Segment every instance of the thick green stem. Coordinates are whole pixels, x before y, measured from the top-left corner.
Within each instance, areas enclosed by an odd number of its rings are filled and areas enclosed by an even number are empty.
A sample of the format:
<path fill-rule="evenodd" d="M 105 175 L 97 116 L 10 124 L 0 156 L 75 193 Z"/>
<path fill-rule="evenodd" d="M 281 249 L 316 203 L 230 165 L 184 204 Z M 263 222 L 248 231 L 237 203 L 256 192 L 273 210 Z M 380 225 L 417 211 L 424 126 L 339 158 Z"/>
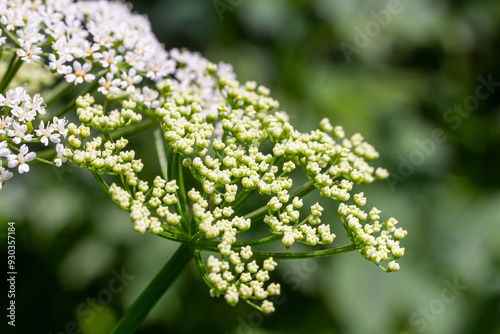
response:
<path fill-rule="evenodd" d="M 127 311 L 112 331 L 112 334 L 127 334 L 134 333 L 162 296 L 175 281 L 179 275 L 191 260 L 194 254 L 193 248 L 187 244 L 182 244 L 141 294 Z"/>

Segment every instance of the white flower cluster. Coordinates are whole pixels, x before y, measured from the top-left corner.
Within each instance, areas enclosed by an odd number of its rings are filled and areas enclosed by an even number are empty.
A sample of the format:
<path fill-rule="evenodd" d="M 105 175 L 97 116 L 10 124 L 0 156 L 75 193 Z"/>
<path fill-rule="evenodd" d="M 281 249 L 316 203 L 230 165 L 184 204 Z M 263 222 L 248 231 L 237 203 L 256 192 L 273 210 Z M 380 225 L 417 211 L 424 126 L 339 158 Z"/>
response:
<path fill-rule="evenodd" d="M 34 127 L 33 123 L 38 120 L 37 116 L 45 114 L 45 105 L 42 97 L 38 94 L 32 97 L 27 93 L 24 87 L 18 87 L 7 91 L 5 95 L 0 94 L 0 106 L 3 110 L 4 115 L 0 117 L 0 160 L 2 164 L 0 167 L 0 188 L 1 190 L 4 182 L 12 177 L 13 173 L 4 167 L 4 157 L 7 161 L 5 165 L 9 168 L 17 168 L 20 174 L 29 172 L 30 168 L 28 164 L 36 158 L 36 153 L 29 150 L 27 143 L 40 143 L 47 147 L 50 143 L 56 144 L 56 154 L 54 158 L 54 164 L 59 167 L 66 159 L 62 154 L 64 147 L 61 143 L 61 137 L 65 138 L 67 133 L 66 124 L 66 120 L 55 117 L 46 123 L 43 120 L 39 121 L 38 126 Z"/>
<path fill-rule="evenodd" d="M 269 226 L 271 235 L 253 243 L 258 244 L 281 239 L 283 245 L 289 249 L 295 242 L 311 246 L 331 244 L 335 238 L 330 225 L 322 220 L 323 207 L 319 202 L 305 209 L 302 198 L 315 189 L 324 199 L 345 202 L 353 199 L 354 205 L 340 204 L 339 213 L 349 238 L 365 258 L 376 263 L 401 257 L 405 251 L 398 242 L 407 233 L 392 218 L 379 224 L 379 210 L 373 209 L 368 215 L 359 208 L 367 203 L 363 193 L 352 194 L 354 188 L 388 177 L 387 170 L 370 166 L 370 161 L 378 158 L 378 152 L 358 133 L 346 139 L 342 126 L 332 126 L 327 118 L 320 121 L 318 130 L 303 134 L 292 126 L 285 112 L 277 111 L 279 103 L 270 96 L 270 90 L 251 81 L 241 85 L 227 63 L 213 64 L 198 54 L 176 49 L 166 52 L 152 33 L 148 19 L 133 13 L 122 2 L 54 0 L 38 1 L 0 2 L 0 23 L 6 35 L 0 39 L 0 46 L 11 44 L 6 50 L 17 50 L 12 63 L 17 66 L 16 57 L 27 63 L 43 63 L 67 81 L 67 88 L 84 84 L 87 89 L 65 112 L 74 106 L 81 125 L 71 124 L 65 129 L 66 121 L 56 118 L 33 131 L 31 120 L 38 114 L 43 114 L 43 100 L 37 95 L 31 100 L 19 87 L 0 99 L 13 116 L 4 116 L 0 122 L 0 156 L 7 157 L 9 168 L 19 165 L 19 172 L 28 171 L 27 163 L 36 157 L 23 142 L 36 141 L 46 145 L 50 142 L 57 143 L 56 165 L 68 159 L 77 166 L 90 170 L 120 208 L 129 212 L 136 231 L 142 233 L 148 231 L 172 240 L 189 243 L 200 250 L 218 251 L 219 257 L 211 256 L 202 271 L 213 296 L 222 296 L 231 306 L 243 299 L 266 313 L 274 311 L 274 306 L 266 297 L 279 294 L 279 284 L 264 285 L 277 264 L 269 256 L 259 268 L 250 246 L 236 238 L 262 220 Z M 155 139 L 163 175 L 149 182 L 137 176 L 144 166 L 133 150 L 124 151 L 129 141 L 121 136 L 157 126 Z M 246 214 L 239 209 L 256 194 L 266 203 L 261 209 Z M 184 173 L 188 171 L 198 186 L 185 190 Z M 308 181 L 303 187 L 295 184 L 295 172 L 304 174 Z M 117 181 L 108 186 L 99 174 L 115 174 Z M 12 176 L 1 166 L 0 182 Z M 400 266 L 393 260 L 386 270 L 395 272 Z M 10 148 L 23 143 L 17 156 L 11 153 Z M 58 142 L 67 135 L 68 149 Z"/>
<path fill-rule="evenodd" d="M 175 49 L 167 53 L 152 32 L 150 22 L 143 16 L 131 12 L 129 7 L 120 2 L 93 1 L 49 0 L 44 2 L 38 1 L 28 1 L 4 2 L 0 3 L 0 22 L 5 28 L 9 38 L 4 37 L 0 38 L 0 45 L 8 43 L 17 48 L 17 56 L 27 63 L 45 62 L 51 70 L 63 76 L 67 82 L 77 85 L 87 82 L 97 83 L 99 92 L 111 99 L 122 98 L 131 98 L 152 109 L 159 107 L 158 92 L 143 84 L 145 79 L 158 83 L 171 76 L 175 76 L 174 89 L 181 95 L 185 92 L 198 94 L 203 102 L 215 105 L 222 101 L 221 97 L 213 94 L 214 83 L 205 71 L 208 61 L 200 55 Z M 231 65 L 221 64 L 217 74 L 233 76 Z M 42 53 L 43 47 L 50 47 L 50 53 Z"/>

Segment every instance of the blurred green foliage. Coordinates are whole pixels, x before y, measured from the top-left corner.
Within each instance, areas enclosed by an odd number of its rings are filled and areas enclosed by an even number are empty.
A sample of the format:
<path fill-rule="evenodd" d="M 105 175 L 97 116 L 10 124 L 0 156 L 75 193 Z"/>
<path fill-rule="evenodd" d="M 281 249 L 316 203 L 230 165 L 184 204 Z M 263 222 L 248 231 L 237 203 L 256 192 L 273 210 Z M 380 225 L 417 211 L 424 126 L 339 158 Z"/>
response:
<path fill-rule="evenodd" d="M 349 135 L 359 131 L 381 152 L 380 165 L 391 171 L 391 182 L 379 182 L 365 191 L 370 204 L 397 218 L 410 233 L 405 239 L 406 253 L 398 273 L 386 274 L 353 253 L 319 261 L 281 262 L 274 274 L 283 284 L 275 315 L 263 316 L 242 303 L 233 309 L 221 299 L 212 299 L 193 265 L 158 304 L 138 333 L 437 333 L 441 334 L 500 333 L 500 143 L 500 86 L 492 84 L 487 98 L 479 99 L 476 90 L 482 79 L 500 82 L 500 3 L 496 1 L 431 1 L 251 0 L 178 1 L 132 1 L 135 11 L 148 14 L 156 34 L 166 48 L 181 47 L 197 50 L 214 62 L 221 60 L 233 64 L 240 81 L 253 80 L 268 86 L 300 130 L 312 130 L 324 116 L 343 126 Z M 70 167 L 59 169 L 36 165 L 37 172 L 12 179 L 0 193 L 0 222 L 15 221 L 17 230 L 17 333 L 78 333 L 76 323 L 83 334 L 106 333 L 174 251 L 175 245 L 154 236 L 134 234 L 126 213 L 119 211 L 87 173 Z M 118 293 L 105 294 L 115 270 L 134 277 Z M 344 240 L 334 207 L 326 211 L 340 240 Z M 145 158 L 154 153 L 145 134 L 138 145 Z M 433 137 L 433 131 L 445 131 L 438 142 Z M 463 287 L 457 290 L 448 288 L 455 283 Z"/>

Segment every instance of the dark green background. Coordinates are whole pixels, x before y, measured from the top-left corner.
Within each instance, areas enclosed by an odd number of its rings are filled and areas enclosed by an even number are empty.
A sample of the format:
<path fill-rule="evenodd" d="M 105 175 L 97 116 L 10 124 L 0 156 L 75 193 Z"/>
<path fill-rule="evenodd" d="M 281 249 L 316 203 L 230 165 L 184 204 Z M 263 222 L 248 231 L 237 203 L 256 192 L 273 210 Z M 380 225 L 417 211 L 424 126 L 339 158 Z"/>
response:
<path fill-rule="evenodd" d="M 409 233 L 404 242 L 406 253 L 398 273 L 386 274 L 354 252 L 322 261 L 281 261 L 273 277 L 283 285 L 276 313 L 265 317 L 242 303 L 233 309 L 222 299 L 213 299 L 193 266 L 188 270 L 161 301 L 137 333 L 434 333 L 439 334 L 500 333 L 500 158 L 500 86 L 493 87 L 488 97 L 475 100 L 480 77 L 500 82 L 498 51 L 500 47 L 500 3 L 496 1 L 366 1 L 320 0 L 310 1 L 260 0 L 180 1 L 133 1 L 135 10 L 149 15 L 154 31 L 167 48 L 186 47 L 216 62 L 220 60 L 233 64 L 240 81 L 254 80 L 269 87 L 298 130 L 312 130 L 324 116 L 336 124 L 343 125 L 348 136 L 360 131 L 382 154 L 377 164 L 390 170 L 393 182 L 380 181 L 365 189 L 369 204 L 398 219 Z M 134 234 L 126 213 L 120 212 L 87 173 L 66 166 L 59 170 L 39 165 L 36 172 L 14 177 L 0 192 L 0 221 L 15 220 L 17 229 L 17 333 L 73 333 L 72 322 L 78 322 L 83 333 L 106 334 L 171 254 L 176 246 L 151 235 Z M 104 297 L 113 277 L 112 269 L 135 277 L 104 305 L 93 305 L 89 298 Z M 325 209 L 324 216 L 331 221 L 340 243 L 344 238 L 334 206 Z M 147 135 L 138 146 L 143 155 L 153 154 Z M 453 281 L 463 287 L 455 293 L 444 290 Z M 348 58 L 343 50 L 349 46 L 358 48 Z M 481 87 L 479 95 L 488 91 Z"/>

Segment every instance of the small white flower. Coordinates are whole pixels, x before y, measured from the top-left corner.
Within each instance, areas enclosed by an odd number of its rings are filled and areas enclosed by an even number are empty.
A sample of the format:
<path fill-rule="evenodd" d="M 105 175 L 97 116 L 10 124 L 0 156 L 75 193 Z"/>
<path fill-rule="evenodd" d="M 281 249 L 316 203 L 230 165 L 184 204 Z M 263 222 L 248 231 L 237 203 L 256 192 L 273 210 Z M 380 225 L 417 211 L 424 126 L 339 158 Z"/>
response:
<path fill-rule="evenodd" d="M 49 60 L 49 69 L 54 70 L 56 70 L 58 74 L 65 75 L 70 74 L 72 70 L 72 66 L 65 65 L 66 62 L 74 60 L 73 59 L 72 55 L 67 54 L 59 55 L 61 56 L 57 59 L 55 55 L 54 54 L 50 54 L 48 58 Z"/>
<path fill-rule="evenodd" d="M 0 134 L 6 134 L 6 129 L 8 129 L 12 123 L 12 118 L 8 116 L 0 116 Z"/>
<path fill-rule="evenodd" d="M 400 268 L 399 264 L 394 261 L 391 261 L 388 265 L 388 269 L 391 271 L 398 271 Z"/>
<path fill-rule="evenodd" d="M 67 74 L 65 77 L 68 82 L 74 82 L 75 85 L 83 83 L 83 81 L 91 82 L 95 79 L 95 75 L 87 73 L 91 70 L 92 66 L 90 63 L 85 63 L 84 62 L 83 67 L 79 62 L 75 61 L 73 63 L 73 67 L 74 73 Z"/>
<path fill-rule="evenodd" d="M 23 19 L 21 15 L 17 15 L 19 13 L 13 10 L 6 11 L 6 15 L 2 15 L 0 21 L 1 24 L 5 25 L 7 30 L 12 31 L 17 27 L 24 26 L 25 24 Z"/>
<path fill-rule="evenodd" d="M 121 85 L 121 81 L 119 78 L 115 78 L 114 74 L 112 72 L 108 72 L 107 74 L 106 72 L 106 77 L 101 77 L 98 81 L 101 87 L 98 88 L 98 91 L 102 93 L 104 95 L 108 95 L 106 94 L 110 93 L 114 95 L 119 95 L 121 90 L 118 86 Z"/>
<path fill-rule="evenodd" d="M 127 93 L 132 93 L 136 90 L 134 85 L 139 83 L 142 81 L 143 77 L 139 75 L 136 74 L 136 70 L 133 68 L 131 69 L 130 69 L 128 73 L 126 72 L 122 72 L 121 78 L 122 78 L 121 84 L 121 88 L 126 90 Z"/>
<path fill-rule="evenodd" d="M 138 101 L 144 103 L 144 105 L 148 108 L 155 109 L 159 107 L 160 103 L 157 99 L 159 95 L 159 92 L 150 88 L 146 86 L 142 88 L 142 94 L 136 94 L 136 99 L 137 97 Z"/>
<path fill-rule="evenodd" d="M 29 101 L 26 103 L 28 107 L 32 109 L 34 111 L 40 114 L 45 114 L 45 108 L 46 106 L 43 99 L 40 95 L 41 94 L 36 94 L 35 96 L 34 94 L 32 101 Z"/>
<path fill-rule="evenodd" d="M 102 58 L 100 61 L 101 65 L 105 68 L 110 67 L 112 73 L 116 73 L 118 70 L 117 64 L 123 61 L 123 56 L 119 55 L 116 55 L 116 51 L 115 49 L 111 49 L 111 50 L 102 52 Z"/>
<path fill-rule="evenodd" d="M 2 141 L 1 143 L 0 141 L 0 157 L 6 157 L 11 154 L 11 152 L 8 148 L 8 145 L 6 141 Z"/>
<path fill-rule="evenodd" d="M 18 49 L 16 53 L 21 59 L 27 63 L 30 63 L 32 60 L 34 63 L 38 63 L 41 59 L 42 58 L 38 55 L 42 53 L 42 49 L 41 48 L 31 44 L 32 43 L 23 43 L 25 42 L 21 43 L 22 49 Z"/>
<path fill-rule="evenodd" d="M 6 37 L 4 36 L 5 37 L 0 37 L 0 42 L 0 46 L 5 44 L 6 42 Z M 2 35 L 2 30 L 0 30 L 0 36 Z"/>
<path fill-rule="evenodd" d="M 13 173 L 0 166 L 0 190 L 2 189 L 3 183 L 13 177 Z"/>
<path fill-rule="evenodd" d="M 9 137 L 13 137 L 13 142 L 16 144 L 20 144 L 22 140 L 24 140 L 28 141 L 32 140 L 32 135 L 30 134 L 26 134 L 27 130 L 27 125 L 24 124 L 20 125 L 19 123 L 15 122 L 12 124 L 13 128 L 14 129 L 8 130 L 8 135 Z"/>
<path fill-rule="evenodd" d="M 27 145 L 23 144 L 20 149 L 20 151 L 16 156 L 15 154 L 11 154 L 7 156 L 8 162 L 8 167 L 11 168 L 18 166 L 18 170 L 20 174 L 27 172 L 29 172 L 29 165 L 26 163 L 35 159 L 37 153 L 33 152 L 29 152 Z"/>
<path fill-rule="evenodd" d="M 270 258 L 266 259 L 263 264 L 263 268 L 268 271 L 273 271 L 277 265 L 277 264 L 273 259 L 271 256 Z"/>
<path fill-rule="evenodd" d="M 67 159 L 65 155 L 65 148 L 62 144 L 58 143 L 56 146 L 57 155 L 54 161 L 57 167 L 60 167 L 62 164 L 63 163 L 67 161 Z"/>
<path fill-rule="evenodd" d="M 54 133 L 54 128 L 49 122 L 45 127 L 43 120 L 40 122 L 39 129 L 36 130 L 36 135 L 37 137 L 41 137 L 40 140 L 45 146 L 48 146 L 49 140 L 54 143 L 60 143 L 59 133 Z"/>
<path fill-rule="evenodd" d="M 66 137 L 68 130 L 65 126 L 69 123 L 68 122 L 65 118 L 60 119 L 56 116 L 54 116 L 52 121 L 52 125 L 55 130 L 56 131 L 64 137 Z"/>
<path fill-rule="evenodd" d="M 21 100 L 18 95 L 16 91 L 12 89 L 11 89 L 9 90 L 8 90 L 5 97 L 1 94 L 0 95 L 0 106 L 7 106 L 11 108 L 13 108 L 17 106 L 21 103 Z"/>
<path fill-rule="evenodd" d="M 30 122 L 34 120 L 36 116 L 36 111 L 31 109 L 26 105 L 24 105 L 21 107 L 17 106 L 12 109 L 11 112 L 14 116 L 16 116 L 18 121 L 20 121 L 23 123 Z"/>

